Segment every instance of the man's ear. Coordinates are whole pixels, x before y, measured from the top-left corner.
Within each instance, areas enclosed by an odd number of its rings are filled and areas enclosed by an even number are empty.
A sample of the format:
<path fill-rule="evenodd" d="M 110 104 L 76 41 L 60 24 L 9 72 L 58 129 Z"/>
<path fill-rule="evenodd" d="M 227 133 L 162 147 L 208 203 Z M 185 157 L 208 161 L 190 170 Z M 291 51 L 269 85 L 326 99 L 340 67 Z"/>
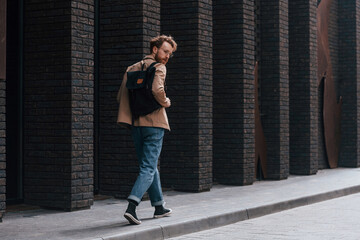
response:
<path fill-rule="evenodd" d="M 152 53 L 157 54 L 158 49 L 155 45 L 152 50 Z"/>

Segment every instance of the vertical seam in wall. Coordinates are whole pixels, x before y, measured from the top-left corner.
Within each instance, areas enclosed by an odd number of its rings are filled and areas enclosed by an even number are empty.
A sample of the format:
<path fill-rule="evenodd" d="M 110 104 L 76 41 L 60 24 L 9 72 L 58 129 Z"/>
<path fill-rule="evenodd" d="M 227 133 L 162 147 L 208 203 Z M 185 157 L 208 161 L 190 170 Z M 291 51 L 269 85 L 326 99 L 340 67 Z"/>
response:
<path fill-rule="evenodd" d="M 142 55 L 146 54 L 145 53 L 145 49 L 144 44 L 146 40 L 146 36 L 145 32 L 146 33 L 144 20 L 146 16 L 145 13 L 144 9 L 145 9 L 146 0 L 139 0 L 142 1 L 140 5 L 141 5 L 141 11 L 142 19 L 141 17 L 142 33 Z"/>

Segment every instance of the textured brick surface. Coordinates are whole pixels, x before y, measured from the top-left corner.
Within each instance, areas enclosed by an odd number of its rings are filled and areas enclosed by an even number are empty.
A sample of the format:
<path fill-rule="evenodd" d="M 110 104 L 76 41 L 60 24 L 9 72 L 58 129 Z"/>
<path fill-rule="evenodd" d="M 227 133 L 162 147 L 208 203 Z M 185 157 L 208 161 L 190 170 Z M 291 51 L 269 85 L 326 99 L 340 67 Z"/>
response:
<path fill-rule="evenodd" d="M 6 126 L 5 122 L 6 117 L 5 113 L 6 113 L 5 107 L 6 97 L 6 80 L 5 82 L 6 74 L 6 41 L 2 41 L 0 47 L 0 54 L 4 54 L 0 58 L 0 102 L 0 222 L 2 221 L 2 217 L 6 207 L 6 151 L 5 147 L 6 131 Z M 2 38 L 6 38 L 6 1 L 2 0 L 4 1 L 0 1 L 0 6 L 2 6 L 2 9 L 0 9 L 0 17 L 2 22 L 0 28 L 0 41 Z"/>
<path fill-rule="evenodd" d="M 360 73 L 359 71 L 360 67 L 360 48 L 358 44 L 360 28 L 360 2 L 353 0 L 351 1 L 345 1 L 339 4 L 339 16 L 343 16 L 339 20 L 339 42 L 339 49 L 341 49 L 341 55 L 339 52 L 339 76 L 341 76 L 340 83 L 341 94 L 343 98 L 342 117 L 341 121 L 342 125 L 341 132 L 342 136 L 340 153 L 339 166 L 348 167 L 359 167 L 360 165 L 359 133 L 360 105 L 359 91 L 360 87 L 359 83 Z"/>
<path fill-rule="evenodd" d="M 261 88 L 260 100 L 263 128 L 267 144 L 267 170 L 268 178 L 275 179 L 283 179 L 288 177 L 289 171 L 289 83 L 288 24 L 288 1 L 282 0 L 273 0 L 269 1 L 260 1 L 260 13 L 261 41 L 260 79 L 259 80 Z"/>
<path fill-rule="evenodd" d="M 5 91 L 6 87 L 6 83 L 5 80 L 0 80 L 0 223 L 6 207 L 6 173 L 5 168 L 6 170 L 6 154 L 5 147 L 6 130 L 5 117 L 6 119 L 5 110 L 5 105 L 6 95 Z"/>
<path fill-rule="evenodd" d="M 99 152 L 99 187 L 100 193 L 115 195 L 119 197 L 126 197 L 130 192 L 132 186 L 136 179 L 138 171 L 138 165 L 132 140 L 130 135 L 130 131 L 123 129 L 116 125 L 118 106 L 116 98 L 122 79 L 127 67 L 140 60 L 146 55 L 150 53 L 149 46 L 149 40 L 160 33 L 160 0 L 132 1 L 102 0 L 100 4 L 100 71 L 99 94 Z"/>
<path fill-rule="evenodd" d="M 7 28 L 6 22 L 7 24 L 7 1 L 5 0 L 0 0 L 0 78 L 1 80 L 5 80 L 6 78 L 6 51 L 7 43 L 6 39 L 7 31 L 6 26 Z"/>
<path fill-rule="evenodd" d="M 93 116 L 93 53 L 94 9 L 92 0 L 78 1 L 27 1 L 24 6 L 25 12 L 25 33 L 24 98 L 24 198 L 26 203 L 69 210 L 86 208 L 93 204 L 93 175 L 92 171 L 93 161 Z"/>
<path fill-rule="evenodd" d="M 285 179 L 290 173 L 311 174 L 327 166 L 322 121 L 322 86 L 317 85 L 316 36 L 316 0 L 291 1 L 281 0 L 212 1 L 198 0 L 105 0 L 99 1 L 99 63 L 98 81 L 94 92 L 94 33 L 94 0 L 59 1 L 51 0 L 25 0 L 24 32 L 24 203 L 71 210 L 87 208 L 93 203 L 94 178 L 100 193 L 125 198 L 129 193 L 138 173 L 138 165 L 129 131 L 116 126 L 118 106 L 116 98 L 126 67 L 142 59 L 149 51 L 149 40 L 160 33 L 172 35 L 178 43 L 178 50 L 167 66 L 167 93 L 173 103 L 167 113 L 172 131 L 166 134 L 160 162 L 160 169 L 163 187 L 186 191 L 205 191 L 211 188 L 213 180 L 225 184 L 247 185 L 254 181 L 255 142 L 254 137 L 254 71 L 255 58 L 260 61 L 259 98 L 262 122 L 267 145 L 267 176 L 272 179 Z M 338 96 L 343 96 L 342 133 L 340 166 L 355 167 L 360 166 L 358 139 L 358 107 L 359 49 L 357 45 L 359 28 L 359 0 L 344 1 L 332 0 L 329 37 L 331 59 Z M 5 208 L 5 81 L 0 83 L 0 220 Z M 92 144 L 96 130 L 96 153 Z M 95 155 L 97 175 L 93 176 Z M 98 98 L 94 111 L 94 95 Z"/>
<path fill-rule="evenodd" d="M 254 1 L 244 1 L 240 3 L 232 3 L 232 1 L 214 1 L 214 75 L 213 91 L 214 99 L 214 145 L 213 150 L 214 152 L 213 169 L 215 181 L 224 184 L 232 184 L 241 185 L 250 184 L 254 181 L 255 169 L 255 141 L 254 137 L 255 133 L 254 99 L 254 76 L 253 74 L 255 62 L 255 38 Z"/>
<path fill-rule="evenodd" d="M 317 2 L 313 0 L 299 2 L 289 1 L 289 79 L 290 134 L 290 172 L 293 174 L 313 174 L 317 172 L 318 166 L 318 132 L 313 130 L 318 127 L 318 95 L 317 72 L 317 48 L 316 15 Z"/>
<path fill-rule="evenodd" d="M 172 105 L 168 112 L 169 119 L 172 130 L 169 135 L 165 135 L 165 141 L 161 164 L 161 174 L 164 186 L 172 187 L 178 190 L 191 191 L 200 191 L 209 190 L 212 184 L 212 65 L 212 1 L 195 0 L 189 1 L 168 0 L 161 3 L 161 29 L 164 34 L 172 35 L 178 43 L 178 50 L 175 57 L 168 64 L 167 88 Z"/>
<path fill-rule="evenodd" d="M 93 172 L 94 160 L 93 141 L 94 127 L 93 123 L 94 109 L 94 0 L 79 0 L 71 2 L 71 9 L 72 13 L 71 18 L 71 85 L 71 209 L 86 208 L 93 204 L 93 182 L 94 176 Z"/>

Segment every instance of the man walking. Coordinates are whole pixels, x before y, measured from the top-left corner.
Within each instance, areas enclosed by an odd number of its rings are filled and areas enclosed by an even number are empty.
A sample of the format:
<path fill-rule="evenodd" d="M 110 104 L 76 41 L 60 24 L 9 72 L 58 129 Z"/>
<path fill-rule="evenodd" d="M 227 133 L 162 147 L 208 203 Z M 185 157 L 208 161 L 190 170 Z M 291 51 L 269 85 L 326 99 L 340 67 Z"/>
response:
<path fill-rule="evenodd" d="M 126 72 L 135 71 L 140 71 L 144 63 L 146 68 L 150 66 L 154 61 L 159 62 L 155 64 L 156 70 L 152 86 L 152 92 L 156 100 L 162 107 L 146 115 L 133 119 L 129 103 L 129 93 L 126 87 L 127 78 L 127 74 L 125 73 L 117 98 L 119 105 L 118 117 L 117 122 L 124 127 L 130 128 L 135 147 L 140 169 L 137 179 L 128 198 L 129 204 L 124 216 L 128 220 L 130 224 L 139 224 L 141 223 L 136 214 L 136 208 L 139 204 L 145 192 L 148 192 L 151 203 L 155 208 L 154 217 L 158 218 L 170 215 L 173 210 L 164 208 L 164 203 L 159 174 L 157 167 L 158 159 L 161 153 L 164 131 L 170 129 L 167 116 L 165 109 L 171 106 L 170 99 L 166 96 L 165 87 L 166 68 L 165 66 L 177 48 L 176 42 L 169 36 L 162 35 L 154 38 L 150 42 L 150 55 L 145 56 L 143 60 L 127 68 Z"/>

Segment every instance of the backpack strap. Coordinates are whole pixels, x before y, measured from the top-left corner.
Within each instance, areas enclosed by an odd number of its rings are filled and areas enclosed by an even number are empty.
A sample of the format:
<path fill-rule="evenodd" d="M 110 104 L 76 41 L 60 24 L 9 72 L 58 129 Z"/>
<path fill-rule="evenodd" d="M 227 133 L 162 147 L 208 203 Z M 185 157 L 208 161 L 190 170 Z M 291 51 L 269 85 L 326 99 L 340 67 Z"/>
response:
<path fill-rule="evenodd" d="M 145 63 L 142 59 L 141 64 L 141 71 L 145 71 L 144 70 Z"/>
<path fill-rule="evenodd" d="M 154 62 L 150 64 L 150 65 L 146 70 L 147 73 L 146 74 L 148 78 L 149 80 L 151 76 L 154 76 L 156 70 L 157 69 L 153 66 L 159 62 L 154 61 Z M 151 86 L 150 83 L 152 84 L 152 82 L 152 81 L 147 80 L 146 83 L 147 88 L 150 89 L 152 88 L 152 85 Z"/>
<path fill-rule="evenodd" d="M 141 61 L 143 64 L 144 67 L 144 60 L 149 59 L 153 60 L 155 59 L 148 57 L 146 57 Z M 159 62 L 155 61 L 147 68 L 149 68 L 153 66 L 157 63 Z M 143 72 L 143 67 L 142 70 Z"/>
<path fill-rule="evenodd" d="M 147 68 L 149 69 L 154 66 L 154 65 L 158 63 L 159 62 L 155 61 Z"/>

